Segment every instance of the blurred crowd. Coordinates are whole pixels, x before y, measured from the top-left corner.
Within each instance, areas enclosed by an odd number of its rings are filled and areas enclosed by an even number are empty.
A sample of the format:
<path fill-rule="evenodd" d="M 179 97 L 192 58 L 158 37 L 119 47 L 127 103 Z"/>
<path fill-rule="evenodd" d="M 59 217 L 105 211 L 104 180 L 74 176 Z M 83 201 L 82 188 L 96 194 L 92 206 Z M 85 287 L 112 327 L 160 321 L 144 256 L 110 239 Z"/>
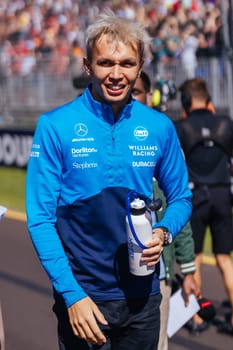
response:
<path fill-rule="evenodd" d="M 162 74 L 161 68 L 166 64 L 173 64 L 180 60 L 185 70 L 188 78 L 193 77 L 196 64 L 196 57 L 220 56 L 222 51 L 222 33 L 221 0 L 169 0 L 165 1 L 159 0 L 121 0 L 105 1 L 95 0 L 91 1 L 65 0 L 0 0 L 0 56 L 1 76 L 21 75 L 26 76 L 34 70 L 45 69 L 47 74 L 63 75 L 70 68 L 74 76 L 82 72 L 82 57 L 84 53 L 85 30 L 88 24 L 93 22 L 98 14 L 105 8 L 109 8 L 120 15 L 137 20 L 143 23 L 152 37 L 152 41 L 147 53 L 146 64 L 153 68 L 154 73 Z"/>

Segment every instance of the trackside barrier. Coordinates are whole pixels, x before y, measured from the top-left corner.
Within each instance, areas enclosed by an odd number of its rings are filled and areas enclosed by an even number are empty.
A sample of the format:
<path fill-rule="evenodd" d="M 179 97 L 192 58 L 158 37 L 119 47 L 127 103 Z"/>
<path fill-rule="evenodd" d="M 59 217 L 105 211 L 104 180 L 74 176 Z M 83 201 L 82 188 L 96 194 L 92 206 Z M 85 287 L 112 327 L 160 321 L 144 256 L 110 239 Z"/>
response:
<path fill-rule="evenodd" d="M 29 156 L 32 142 L 33 132 L 24 130 L 15 130 L 0 129 L 0 166 L 14 167 L 21 168 L 26 168 L 27 166 Z"/>
<path fill-rule="evenodd" d="M 50 75 L 47 70 L 48 62 L 46 62 L 40 64 L 40 70 L 36 70 L 25 76 L 10 76 L 0 82 L 0 125 L 4 125 L 4 122 L 11 122 L 13 125 L 18 123 L 18 114 L 23 111 L 25 121 L 30 122 L 32 113 L 36 114 L 36 111 L 48 111 L 48 110 L 68 102 L 81 93 L 82 89 L 75 88 L 73 82 L 74 76 L 79 83 L 78 85 L 82 86 L 83 75 L 79 73 L 75 74 L 68 69 L 62 76 L 55 73 Z M 195 73 L 195 77 L 200 77 L 206 80 L 215 107 L 220 110 L 226 110 L 231 114 L 233 109 L 232 88 L 232 77 L 229 71 L 229 60 L 223 57 L 218 58 L 198 59 L 198 64 Z M 169 79 L 173 79 L 177 87 L 187 78 L 179 61 L 175 63 L 163 65 L 162 70 L 163 74 L 160 78 L 164 80 Z M 153 83 L 157 80 L 151 64 L 145 70 L 150 71 L 150 76 Z M 179 109 L 179 96 L 177 96 L 177 100 L 173 101 L 172 108 Z"/>

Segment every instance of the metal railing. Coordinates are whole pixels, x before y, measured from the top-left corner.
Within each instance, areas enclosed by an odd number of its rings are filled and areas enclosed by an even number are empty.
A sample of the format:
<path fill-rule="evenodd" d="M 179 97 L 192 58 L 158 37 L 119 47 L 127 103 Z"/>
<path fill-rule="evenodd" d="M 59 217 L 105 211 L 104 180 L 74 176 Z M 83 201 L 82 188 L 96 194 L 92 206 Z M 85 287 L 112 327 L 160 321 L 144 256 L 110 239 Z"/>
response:
<path fill-rule="evenodd" d="M 72 70 L 68 70 L 61 76 L 54 74 L 47 74 L 46 71 L 47 62 L 44 62 L 39 71 L 35 70 L 27 76 L 10 76 L 0 82 L 0 119 L 1 124 L 10 120 L 13 124 L 19 121 L 19 115 L 24 115 L 25 123 L 31 121 L 33 115 L 37 118 L 37 111 L 45 111 L 62 104 L 72 99 L 82 91 L 75 89 L 72 82 L 73 76 Z M 196 76 L 204 78 L 207 82 L 212 99 L 216 109 L 225 111 L 233 117 L 232 79 L 232 74 L 230 69 L 228 59 L 222 59 L 212 58 L 210 59 L 199 59 L 196 71 Z M 186 79 L 185 74 L 180 63 L 178 62 L 163 67 L 163 71 L 166 72 L 166 76 L 160 78 L 166 79 L 168 77 L 174 80 L 177 87 Z M 174 100 L 169 103 L 169 110 L 179 111 L 180 107 L 179 96 Z"/>

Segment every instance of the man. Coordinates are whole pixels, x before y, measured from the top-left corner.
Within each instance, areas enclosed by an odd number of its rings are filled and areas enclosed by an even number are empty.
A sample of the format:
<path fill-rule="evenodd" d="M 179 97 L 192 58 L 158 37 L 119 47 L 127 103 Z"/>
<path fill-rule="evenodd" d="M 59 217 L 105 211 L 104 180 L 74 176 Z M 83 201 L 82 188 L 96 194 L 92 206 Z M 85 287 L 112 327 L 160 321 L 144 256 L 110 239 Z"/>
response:
<path fill-rule="evenodd" d="M 169 304 L 172 288 L 172 280 L 174 276 L 174 264 L 176 260 L 179 265 L 183 276 L 183 286 L 185 302 L 188 303 L 189 297 L 191 293 L 192 293 L 199 297 L 200 292 L 193 275 L 195 271 L 195 265 L 194 258 L 195 260 L 194 245 L 190 223 L 187 223 L 180 233 L 170 245 L 164 247 L 160 260 L 160 288 L 162 296 L 162 300 L 160 306 L 160 333 L 159 337 L 158 350 L 167 350 L 168 348 L 167 326 L 169 313 Z M 140 75 L 136 80 L 135 84 L 132 91 L 132 96 L 137 100 L 144 104 L 151 106 L 151 100 L 152 96 L 151 89 L 151 82 L 149 77 L 146 72 L 142 71 Z M 156 181 L 153 181 L 154 189 L 154 197 L 162 199 L 163 205 L 162 210 L 159 210 L 157 214 L 159 221 L 163 216 L 164 210 L 166 206 L 166 200 L 163 193 L 159 188 Z"/>
<path fill-rule="evenodd" d="M 186 159 L 189 173 L 189 177 L 190 187 L 193 192 L 193 211 L 191 219 L 191 224 L 195 241 L 196 265 L 197 269 L 195 275 L 197 281 L 201 288 L 201 266 L 204 236 L 206 231 L 208 225 L 211 231 L 213 246 L 213 251 L 215 255 L 217 265 L 222 275 L 227 294 L 232 308 L 233 308 L 233 264 L 230 253 L 233 249 L 232 206 L 230 188 L 230 158 L 232 154 L 233 144 L 233 123 L 229 118 L 222 116 L 218 116 L 208 109 L 208 104 L 210 99 L 208 89 L 205 81 L 201 79 L 196 78 L 185 81 L 180 88 L 181 94 L 181 102 L 188 118 L 177 122 L 177 130 Z M 233 312 L 230 320 L 221 325 L 219 330 L 233 335 Z M 202 320 L 196 315 L 190 330 L 202 327 Z"/>
<path fill-rule="evenodd" d="M 86 50 L 87 55 L 84 59 L 85 70 L 90 78 L 90 84 L 79 97 L 69 103 L 41 116 L 36 129 L 27 174 L 27 211 L 29 231 L 41 262 L 48 274 L 54 289 L 55 304 L 54 309 L 58 319 L 59 349 L 120 349 L 148 350 L 156 349 L 159 335 L 159 306 L 161 298 L 159 290 L 159 280 L 156 272 L 145 277 L 135 276 L 129 273 L 128 262 L 126 224 L 126 200 L 132 190 L 144 196 L 152 199 L 152 179 L 154 175 L 166 194 L 168 201 L 166 213 L 160 223 L 154 226 L 152 239 L 143 251 L 141 261 L 150 268 L 158 263 L 163 247 L 171 238 L 170 231 L 174 238 L 191 214 L 191 193 L 188 187 L 186 167 L 173 123 L 164 115 L 156 116 L 156 112 L 131 98 L 131 91 L 143 65 L 144 49 L 149 37 L 141 24 L 127 19 L 118 17 L 112 13 L 104 13 L 87 29 Z M 158 118 L 157 127 L 154 127 L 154 117 Z"/>
<path fill-rule="evenodd" d="M 152 94 L 151 81 L 149 75 L 143 70 L 142 70 L 136 80 L 132 90 L 132 95 L 135 99 L 144 104 L 148 106 L 152 106 Z"/>

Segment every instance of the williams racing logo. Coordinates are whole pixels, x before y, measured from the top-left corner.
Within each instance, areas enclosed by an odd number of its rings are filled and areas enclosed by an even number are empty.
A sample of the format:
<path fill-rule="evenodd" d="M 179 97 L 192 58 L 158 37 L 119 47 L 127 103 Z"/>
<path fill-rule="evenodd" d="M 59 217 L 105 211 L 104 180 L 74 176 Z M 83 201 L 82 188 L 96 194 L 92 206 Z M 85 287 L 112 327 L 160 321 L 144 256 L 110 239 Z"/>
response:
<path fill-rule="evenodd" d="M 134 129 L 134 134 L 135 138 L 139 141 L 144 141 L 146 138 L 147 140 L 147 138 L 149 134 L 147 129 L 142 126 L 139 126 Z"/>

